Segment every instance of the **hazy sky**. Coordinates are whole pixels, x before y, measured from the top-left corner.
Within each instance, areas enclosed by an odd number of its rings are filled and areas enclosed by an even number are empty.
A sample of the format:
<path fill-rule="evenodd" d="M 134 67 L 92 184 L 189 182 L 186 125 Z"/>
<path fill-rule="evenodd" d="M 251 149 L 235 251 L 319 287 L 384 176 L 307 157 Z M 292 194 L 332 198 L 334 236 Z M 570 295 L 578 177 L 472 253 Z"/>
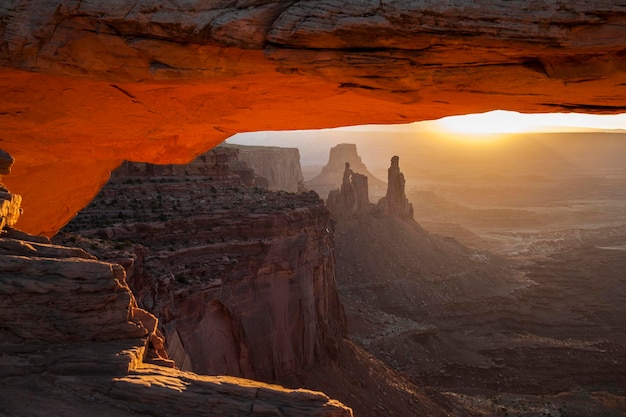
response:
<path fill-rule="evenodd" d="M 247 145 L 275 146 L 300 148 L 303 165 L 316 165 L 324 162 L 328 155 L 328 149 L 338 143 L 345 142 L 356 143 L 358 132 L 395 133 L 410 137 L 412 133 L 418 134 L 436 133 L 467 140 L 477 140 L 489 139 L 489 134 L 508 133 L 540 132 L 606 131 L 626 133 L 626 114 L 612 115 L 593 115 L 576 113 L 522 114 L 515 112 L 498 110 L 486 113 L 442 118 L 438 120 L 396 125 L 367 125 L 317 130 L 300 131 L 258 132 L 238 134 L 228 139 L 228 142 Z M 375 144 L 379 147 L 385 145 L 378 140 Z"/>
<path fill-rule="evenodd" d="M 404 131 L 419 131 L 468 134 L 516 133 L 531 132 L 556 132 L 585 131 L 626 130 L 626 113 L 617 115 L 595 115 L 575 113 L 559 113 L 525 114 L 509 111 L 496 110 L 486 113 L 447 117 L 433 121 L 417 122 L 404 125 L 376 125 L 347 127 L 342 129 L 359 131 L 372 129 L 379 130 Z"/>

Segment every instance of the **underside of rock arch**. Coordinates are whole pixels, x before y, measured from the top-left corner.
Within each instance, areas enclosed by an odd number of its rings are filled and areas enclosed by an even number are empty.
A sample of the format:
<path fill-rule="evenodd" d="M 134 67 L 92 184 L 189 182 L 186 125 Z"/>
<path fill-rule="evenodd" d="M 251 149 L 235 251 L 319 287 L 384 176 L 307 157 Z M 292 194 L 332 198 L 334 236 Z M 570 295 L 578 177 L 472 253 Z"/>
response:
<path fill-rule="evenodd" d="M 203 2 L 66 0 L 10 1 L 0 3 L 0 146 L 16 158 L 13 174 L 3 179 L 10 189 L 24 198 L 24 213 L 18 226 L 31 233 L 52 235 L 93 197 L 113 168 L 125 160 L 180 164 L 237 132 L 314 128 L 373 123 L 402 123 L 498 109 L 534 112 L 622 113 L 626 111 L 626 4 L 606 1 L 517 0 L 477 1 L 400 1 L 364 0 L 349 2 L 276 0 Z"/>

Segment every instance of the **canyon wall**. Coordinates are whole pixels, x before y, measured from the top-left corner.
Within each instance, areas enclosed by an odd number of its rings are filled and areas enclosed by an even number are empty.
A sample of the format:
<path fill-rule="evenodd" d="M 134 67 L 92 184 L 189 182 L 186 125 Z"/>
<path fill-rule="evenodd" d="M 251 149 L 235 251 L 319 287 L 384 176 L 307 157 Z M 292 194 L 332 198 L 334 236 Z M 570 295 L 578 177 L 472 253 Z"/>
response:
<path fill-rule="evenodd" d="M 141 306 L 159 317 L 168 352 L 181 369 L 206 374 L 223 374 L 272 381 L 285 380 L 303 372 L 324 358 L 336 358 L 339 342 L 346 329 L 336 290 L 335 277 L 333 227 L 330 215 L 315 193 L 277 193 L 242 184 L 232 170 L 238 149 L 218 147 L 188 165 L 155 167 L 141 163 L 127 163 L 112 174 L 112 179 L 92 202 L 65 230 L 77 232 L 82 236 L 109 241 L 108 250 L 96 241 L 94 250 L 126 266 L 129 283 Z"/>
<path fill-rule="evenodd" d="M 295 192 L 302 191 L 304 186 L 304 180 L 300 163 L 300 156 L 298 148 L 287 148 L 263 146 L 249 146 L 228 144 L 221 146 L 234 147 L 239 150 L 239 158 L 251 166 L 257 175 L 266 179 L 269 190 L 282 190 L 290 192 Z"/>
<path fill-rule="evenodd" d="M 502 109 L 526 112 L 559 112 L 617 113 L 626 111 L 626 58 L 623 41 L 626 30 L 626 7 L 602 0 L 588 2 L 552 1 L 439 2 L 367 1 L 347 4 L 330 1 L 295 2 L 290 0 L 216 4 L 210 3 L 174 5 L 169 2 L 140 0 L 127 2 L 56 0 L 10 1 L 0 3 L 0 109 L 2 146 L 22 162 L 7 185 L 25 199 L 21 227 L 33 233 L 52 235 L 92 198 L 107 179 L 109 172 L 125 160 L 170 163 L 185 163 L 235 133 L 245 131 L 323 128 L 368 123 L 403 123 L 451 115 Z"/>
<path fill-rule="evenodd" d="M 81 249 L 50 244 L 47 238 L 26 234 L 7 225 L 4 221 L 0 230 L 0 298 L 0 413 L 4 416 L 46 415 L 83 416 L 89 413 L 105 416 L 123 416 L 137 413 L 164 417 L 179 413 L 198 415 L 233 415 L 352 416 L 351 410 L 322 394 L 304 390 L 288 390 L 284 388 L 236 378 L 199 376 L 177 370 L 164 349 L 164 341 L 156 317 L 139 307 L 126 281 L 126 274 L 122 265 L 100 261 Z M 9 162 L 0 167 L 5 175 L 9 170 L 13 158 L 3 158 Z"/>
<path fill-rule="evenodd" d="M 138 307 L 125 279 L 124 269 L 119 265 L 98 261 L 82 250 L 43 243 L 42 238 L 11 230 L 0 238 L 0 293 L 2 300 L 0 311 L 0 348 L 2 352 L 0 378 L 0 414 L 5 416 L 44 415 L 84 416 L 89 413 L 105 416 L 126 416 L 130 414 L 146 414 L 163 417 L 179 414 L 202 416 L 227 415 L 272 415 L 344 417 L 353 416 L 350 409 L 320 393 L 304 390 L 292 390 L 239 378 L 202 376 L 173 369 L 173 363 L 159 354 L 163 341 L 157 329 L 158 319 Z"/>
<path fill-rule="evenodd" d="M 164 179 L 168 178 L 182 178 L 194 176 L 207 177 L 221 185 L 254 185 L 256 174 L 254 169 L 240 158 L 239 151 L 234 148 L 228 148 L 221 146 L 202 154 L 187 164 L 175 164 L 157 165 L 149 163 L 143 163 L 128 161 L 124 161 L 121 166 L 111 172 L 111 178 L 127 181 L 156 178 Z"/>

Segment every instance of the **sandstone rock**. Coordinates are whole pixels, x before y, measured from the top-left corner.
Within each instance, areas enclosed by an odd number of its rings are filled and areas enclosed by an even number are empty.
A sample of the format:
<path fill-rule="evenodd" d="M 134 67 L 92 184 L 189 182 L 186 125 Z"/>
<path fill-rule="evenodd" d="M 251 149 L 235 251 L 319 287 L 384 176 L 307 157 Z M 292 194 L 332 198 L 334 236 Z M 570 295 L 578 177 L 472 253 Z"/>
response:
<path fill-rule="evenodd" d="M 237 185 L 252 185 L 255 174 L 253 169 L 246 163 L 239 158 L 239 150 L 232 148 L 218 147 L 202 154 L 187 164 L 175 164 L 159 165 L 155 164 L 124 161 L 121 166 L 111 173 L 112 178 L 126 181 L 143 178 L 169 178 L 176 177 L 183 178 L 195 176 L 209 177 L 220 184 Z"/>
<path fill-rule="evenodd" d="M 338 341 L 346 329 L 335 286 L 332 223 L 329 213 L 314 192 L 295 194 L 263 190 L 232 182 L 231 159 L 220 156 L 237 154 L 239 150 L 229 147 L 219 147 L 206 154 L 206 165 L 200 158 L 190 165 L 150 168 L 156 173 L 166 168 L 166 176 L 145 178 L 145 165 L 125 164 L 98 196 L 65 230 L 79 232 L 83 237 L 114 239 L 100 254 L 125 265 L 129 283 L 141 306 L 159 317 L 168 353 L 181 369 L 206 374 L 225 374 L 271 381 L 284 380 L 306 371 L 323 358 L 332 358 Z M 201 171 L 192 166 L 205 167 L 213 159 L 210 170 Z"/>
<path fill-rule="evenodd" d="M 118 265 L 97 261 L 80 249 L 0 238 L 0 414 L 6 416 L 42 416 L 52 413 L 67 416 L 80 416 L 90 413 L 106 416 L 120 416 L 137 413 L 164 416 L 182 413 L 188 415 L 263 415 L 280 413 L 286 416 L 352 416 L 350 409 L 320 393 L 303 390 L 291 390 L 252 381 L 232 378 L 200 376 L 165 367 L 147 365 L 146 361 L 172 366 L 173 362 L 159 355 L 163 352 L 162 338 L 158 331 L 156 317 L 136 307 L 135 300 L 126 283 L 124 269 Z"/>
<path fill-rule="evenodd" d="M 391 160 L 391 165 L 388 171 L 388 187 L 386 195 L 376 204 L 383 214 L 396 216 L 402 218 L 413 219 L 413 206 L 408 200 L 405 193 L 405 181 L 404 176 L 399 167 L 399 156 L 393 156 Z"/>
<path fill-rule="evenodd" d="M 253 168 L 256 174 L 267 180 L 267 188 L 271 190 L 282 190 L 290 192 L 296 192 L 303 191 L 300 187 L 304 181 L 300 164 L 300 157 L 298 148 L 286 148 L 263 146 L 249 146 L 228 144 L 221 146 L 234 147 L 239 150 L 239 157 Z"/>
<path fill-rule="evenodd" d="M 22 212 L 21 205 L 22 198 L 18 195 L 3 191 L 0 191 L 0 230 L 6 227 L 10 227 L 14 226 L 17 222 Z"/>
<path fill-rule="evenodd" d="M 369 186 L 376 191 L 384 187 L 385 183 L 370 173 L 358 154 L 356 144 L 341 143 L 335 146 L 330 150 L 328 163 L 322 168 L 322 172 L 314 178 L 306 182 L 306 186 L 318 192 L 320 195 L 325 196 L 331 191 L 342 187 L 345 170 L 345 164 L 348 163 L 352 171 L 359 174 L 365 175 L 368 179 Z"/>
<path fill-rule="evenodd" d="M 10 174 L 11 170 L 11 167 L 14 162 L 14 158 L 4 150 L 0 149 L 0 180 L 2 179 L 1 175 Z"/>
<path fill-rule="evenodd" d="M 346 162 L 342 185 L 340 190 L 334 190 L 328 195 L 327 204 L 328 209 L 336 219 L 342 219 L 354 217 L 355 215 L 369 212 L 373 207 L 369 200 L 368 193 L 368 177 L 364 175 L 352 172 L 349 162 Z"/>
<path fill-rule="evenodd" d="M 336 1 L 175 4 L 162 1 L 109 2 L 97 0 L 87 2 L 30 0 L 23 2 L 4 2 L 0 7 L 0 107 L 3 148 L 24 162 L 6 183 L 26 200 L 21 226 L 32 233 L 52 235 L 95 195 L 113 169 L 125 159 L 155 163 L 184 163 L 235 133 L 243 131 L 305 129 L 373 123 L 401 123 L 503 108 L 525 112 L 563 112 L 618 113 L 624 111 L 625 58 L 623 51 L 625 7 L 605 0 L 586 2 L 530 2 L 523 0 L 468 3 L 358 1 L 348 5 Z M 82 172 L 71 181 L 59 181 L 74 172 Z"/>

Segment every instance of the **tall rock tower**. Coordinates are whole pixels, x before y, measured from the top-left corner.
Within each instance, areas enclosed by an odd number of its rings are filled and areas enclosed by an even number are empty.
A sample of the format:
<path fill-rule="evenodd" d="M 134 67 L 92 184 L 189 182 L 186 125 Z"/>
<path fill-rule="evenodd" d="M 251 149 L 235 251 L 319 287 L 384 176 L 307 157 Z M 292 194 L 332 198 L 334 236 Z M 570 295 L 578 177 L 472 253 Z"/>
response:
<path fill-rule="evenodd" d="M 366 212 L 373 206 L 369 201 L 368 188 L 368 176 L 353 172 L 349 162 L 345 162 L 345 166 L 341 188 L 338 190 L 333 190 L 329 193 L 327 201 L 327 207 L 334 217 L 338 219 L 351 217 L 356 214 Z"/>
<path fill-rule="evenodd" d="M 386 196 L 380 199 L 378 203 L 378 206 L 382 213 L 397 216 L 401 218 L 413 218 L 413 206 L 408 200 L 405 193 L 405 181 L 404 176 L 399 167 L 399 156 L 393 156 L 391 160 L 391 165 L 388 171 L 388 186 Z"/>

